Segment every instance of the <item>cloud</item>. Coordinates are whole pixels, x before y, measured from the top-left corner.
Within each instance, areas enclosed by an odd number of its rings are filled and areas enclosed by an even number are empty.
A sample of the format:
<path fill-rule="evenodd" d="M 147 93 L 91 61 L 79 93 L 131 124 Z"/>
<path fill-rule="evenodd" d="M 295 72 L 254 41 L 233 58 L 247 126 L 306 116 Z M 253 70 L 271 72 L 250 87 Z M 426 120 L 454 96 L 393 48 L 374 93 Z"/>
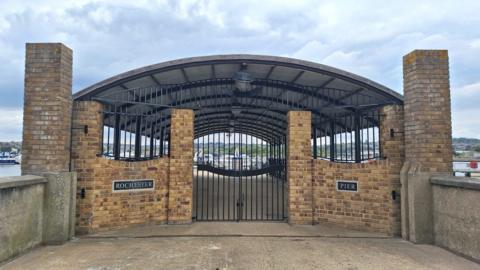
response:
<path fill-rule="evenodd" d="M 480 24 L 480 1 L 462 1 L 462 5 L 455 1 L 419 1 L 408 0 L 389 3 L 374 0 L 364 1 L 360 5 L 355 1 L 316 1 L 312 0 L 282 1 L 269 0 L 265 1 L 163 0 L 154 1 L 140 0 L 133 1 L 125 0 L 43 0 L 41 5 L 37 0 L 1 0 L 0 6 L 0 109 L 21 108 L 23 101 L 24 43 L 29 42 L 63 42 L 74 50 L 74 91 L 79 90 L 101 80 L 127 70 L 171 59 L 201 55 L 240 53 L 279 55 L 294 57 L 330 65 L 361 75 L 402 92 L 402 56 L 416 48 L 440 48 L 449 50 L 450 58 L 453 109 L 456 115 L 467 106 L 473 113 L 480 114 L 473 105 L 479 100 L 473 89 L 470 96 L 457 95 L 456 91 L 462 91 L 479 82 L 480 66 L 480 28 L 475 26 Z M 459 118 L 454 116 L 454 125 L 466 125 Z M 480 134 L 480 127 L 472 127 L 476 134 Z M 462 129 L 454 129 L 454 136 Z"/>

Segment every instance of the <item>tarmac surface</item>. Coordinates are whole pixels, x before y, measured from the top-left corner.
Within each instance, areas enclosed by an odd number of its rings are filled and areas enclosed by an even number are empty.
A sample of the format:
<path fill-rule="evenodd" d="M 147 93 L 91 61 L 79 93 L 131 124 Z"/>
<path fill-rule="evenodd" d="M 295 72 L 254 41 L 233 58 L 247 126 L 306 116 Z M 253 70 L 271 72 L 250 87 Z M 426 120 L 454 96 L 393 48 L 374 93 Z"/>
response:
<path fill-rule="evenodd" d="M 308 226 L 292 226 L 285 223 L 253 223 L 241 222 L 237 223 L 199 222 L 191 225 L 146 226 L 100 233 L 79 238 L 62 245 L 39 247 L 0 266 L 1 270 L 14 269 L 86 269 L 93 270 L 128 269 L 351 269 L 480 269 L 480 265 L 438 247 L 429 245 L 416 245 L 398 238 L 391 238 L 384 235 L 354 231 L 326 225 Z"/>

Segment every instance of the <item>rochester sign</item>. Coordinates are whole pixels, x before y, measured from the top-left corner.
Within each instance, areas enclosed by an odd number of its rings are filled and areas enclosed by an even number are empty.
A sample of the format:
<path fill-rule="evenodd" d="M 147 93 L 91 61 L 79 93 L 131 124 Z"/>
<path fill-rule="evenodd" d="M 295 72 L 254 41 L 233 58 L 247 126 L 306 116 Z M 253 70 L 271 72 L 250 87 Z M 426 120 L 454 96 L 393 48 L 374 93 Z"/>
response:
<path fill-rule="evenodd" d="M 112 184 L 112 189 L 114 192 L 129 191 L 138 191 L 153 190 L 154 188 L 154 180 L 152 179 L 136 179 L 134 180 L 114 180 Z"/>
<path fill-rule="evenodd" d="M 341 180 L 337 180 L 336 183 L 336 187 L 337 191 L 358 192 L 358 183 L 357 181 Z"/>

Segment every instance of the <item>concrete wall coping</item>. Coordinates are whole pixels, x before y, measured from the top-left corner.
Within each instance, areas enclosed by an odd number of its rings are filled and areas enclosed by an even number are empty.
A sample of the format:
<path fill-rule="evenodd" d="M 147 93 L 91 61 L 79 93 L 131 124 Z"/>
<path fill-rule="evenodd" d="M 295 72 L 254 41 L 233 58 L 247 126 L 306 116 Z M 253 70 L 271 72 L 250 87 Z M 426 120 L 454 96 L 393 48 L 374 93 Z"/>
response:
<path fill-rule="evenodd" d="M 25 175 L 23 176 L 1 177 L 0 180 L 0 189 L 14 188 L 19 187 L 37 184 L 46 183 L 47 179 L 41 176 L 29 175 Z"/>
<path fill-rule="evenodd" d="M 480 179 L 473 179 L 465 177 L 445 176 L 433 176 L 430 180 L 431 183 L 437 185 L 447 186 L 454 187 L 463 188 L 467 189 L 480 190 Z"/>

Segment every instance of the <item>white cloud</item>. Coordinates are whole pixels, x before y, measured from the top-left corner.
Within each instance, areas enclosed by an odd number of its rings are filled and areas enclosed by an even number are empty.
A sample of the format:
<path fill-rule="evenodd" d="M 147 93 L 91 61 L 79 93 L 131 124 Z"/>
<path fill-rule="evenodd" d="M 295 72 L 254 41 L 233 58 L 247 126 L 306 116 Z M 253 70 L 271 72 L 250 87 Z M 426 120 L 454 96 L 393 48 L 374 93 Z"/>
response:
<path fill-rule="evenodd" d="M 74 90 L 78 90 L 105 78 L 130 69 L 170 59 L 199 55 L 227 53 L 253 53 L 289 56 L 331 65 L 367 77 L 402 93 L 402 56 L 416 48 L 444 48 L 449 50 L 450 58 L 455 133 L 468 125 L 458 117 L 467 108 L 480 116 L 480 110 L 472 106 L 473 102 L 479 101 L 476 85 L 479 81 L 480 65 L 480 24 L 480 1 L 464 1 L 460 4 L 454 0 L 437 1 L 429 0 L 420 2 L 412 0 L 388 2 L 376 0 L 362 1 L 361 5 L 356 1 L 319 1 L 313 0 L 279 1 L 270 0 L 266 1 L 164 0 L 155 1 L 141 0 L 44 0 L 40 3 L 36 0 L 1 0 L 0 5 L 0 100 L 0 108 L 18 108 L 22 107 L 24 42 L 63 42 L 74 50 Z M 480 138 L 480 125 L 468 127 L 474 129 Z M 7 126 L 0 121 L 0 126 Z"/>

